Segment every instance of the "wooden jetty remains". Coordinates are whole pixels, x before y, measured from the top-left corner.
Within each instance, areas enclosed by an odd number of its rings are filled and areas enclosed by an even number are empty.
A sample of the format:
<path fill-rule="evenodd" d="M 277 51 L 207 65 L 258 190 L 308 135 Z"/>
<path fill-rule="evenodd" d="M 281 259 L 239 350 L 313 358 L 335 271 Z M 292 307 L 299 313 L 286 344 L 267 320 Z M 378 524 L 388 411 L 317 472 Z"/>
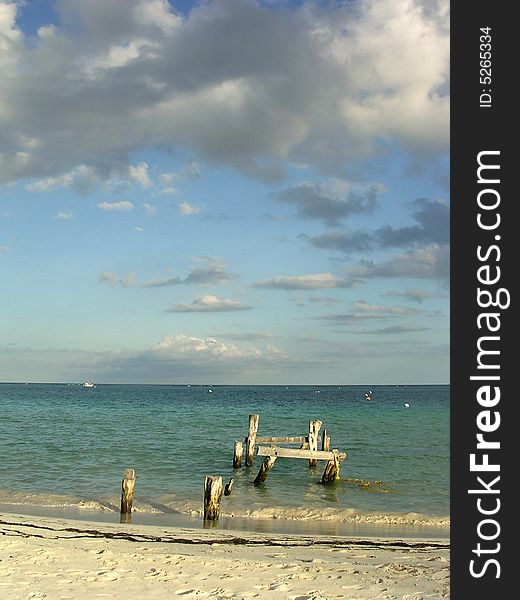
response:
<path fill-rule="evenodd" d="M 309 422 L 308 436 L 258 436 L 259 414 L 249 415 L 249 422 L 248 435 L 244 440 L 246 447 L 246 466 L 252 466 L 254 455 L 265 457 L 254 481 L 255 485 L 265 482 L 270 471 L 278 458 L 307 459 L 310 467 L 315 467 L 318 461 L 327 461 L 321 481 L 326 484 L 339 479 L 340 461 L 347 460 L 347 454 L 336 449 L 330 450 L 331 440 L 326 429 L 322 430 L 321 439 L 319 434 L 322 424 L 321 420 L 313 420 Z M 235 441 L 234 447 L 233 468 L 240 468 L 243 448 L 243 441 Z M 300 448 L 290 448 L 278 444 L 297 444 Z M 321 444 L 321 450 L 317 449 Z"/>

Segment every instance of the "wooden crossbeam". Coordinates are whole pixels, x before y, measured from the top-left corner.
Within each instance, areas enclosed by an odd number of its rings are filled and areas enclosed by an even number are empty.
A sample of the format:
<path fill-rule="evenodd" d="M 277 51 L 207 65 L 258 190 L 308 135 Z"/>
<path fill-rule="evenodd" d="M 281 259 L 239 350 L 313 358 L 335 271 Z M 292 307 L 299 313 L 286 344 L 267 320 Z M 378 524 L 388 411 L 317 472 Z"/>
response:
<path fill-rule="evenodd" d="M 271 444 L 284 443 L 294 443 L 303 444 L 308 440 L 307 436 L 284 436 L 280 437 L 264 436 L 256 436 L 256 444 L 267 443 Z"/>
<path fill-rule="evenodd" d="M 324 460 L 334 460 L 335 455 L 341 461 L 347 459 L 347 453 L 335 451 L 317 451 L 299 449 L 285 448 L 273 446 L 258 446 L 255 453 L 259 456 L 268 456 L 273 457 Z"/>

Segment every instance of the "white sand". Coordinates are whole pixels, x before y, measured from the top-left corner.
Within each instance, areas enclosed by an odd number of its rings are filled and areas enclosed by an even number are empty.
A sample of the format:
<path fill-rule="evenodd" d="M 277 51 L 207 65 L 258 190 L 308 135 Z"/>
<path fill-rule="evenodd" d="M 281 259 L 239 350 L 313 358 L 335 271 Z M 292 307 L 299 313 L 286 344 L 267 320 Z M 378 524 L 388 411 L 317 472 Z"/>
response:
<path fill-rule="evenodd" d="M 93 523 L 7 514 L 0 514 L 0 598 L 7 600 L 49 599 L 54 600 L 85 600 L 93 598 L 116 598 L 136 600 L 211 598 L 304 600 L 347 599 L 415 600 L 449 598 L 449 546 L 447 542 L 419 540 L 388 541 L 372 539 L 253 534 L 209 529 L 204 530 Z"/>

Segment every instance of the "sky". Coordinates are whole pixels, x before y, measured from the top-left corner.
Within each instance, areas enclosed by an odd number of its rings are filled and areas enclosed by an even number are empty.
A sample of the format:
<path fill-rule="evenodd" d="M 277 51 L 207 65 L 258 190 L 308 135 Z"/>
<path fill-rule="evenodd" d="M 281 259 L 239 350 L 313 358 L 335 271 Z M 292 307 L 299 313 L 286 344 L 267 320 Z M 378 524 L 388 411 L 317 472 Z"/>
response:
<path fill-rule="evenodd" d="M 41 382 L 260 384 L 408 384 L 449 382 L 449 6 L 448 0 L 298 1 L 209 0 L 200 2 L 156 0 L 0 0 L 0 381 Z"/>

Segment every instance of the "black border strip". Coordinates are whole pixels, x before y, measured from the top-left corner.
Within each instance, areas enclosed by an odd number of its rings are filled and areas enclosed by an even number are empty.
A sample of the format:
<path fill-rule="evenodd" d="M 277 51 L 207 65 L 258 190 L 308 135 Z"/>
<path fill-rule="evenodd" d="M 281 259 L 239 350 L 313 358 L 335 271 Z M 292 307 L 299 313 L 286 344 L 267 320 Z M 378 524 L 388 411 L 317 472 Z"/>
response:
<path fill-rule="evenodd" d="M 513 229 L 518 195 L 512 188 L 519 168 L 513 163 L 518 152 L 511 148 L 519 120 L 513 109 L 515 78 L 514 60 L 513 27 L 517 28 L 512 13 L 512 3 L 475 0 L 471 2 L 460 0 L 451 4 L 451 330 L 451 585 L 452 599 L 494 599 L 502 591 L 507 599 L 515 588 L 513 581 L 513 531 L 517 524 L 509 508 L 515 505 L 512 487 L 516 474 L 511 465 L 519 451 L 512 444 L 516 395 L 513 390 L 514 330 L 515 297 L 512 288 L 517 270 Z M 500 425 L 495 431 L 484 434 L 486 439 L 500 442 L 500 449 L 477 450 L 478 414 L 485 409 L 490 411 L 488 425 L 500 418 Z M 497 293 L 499 288 L 507 289 L 512 296 L 509 308 L 483 308 L 478 301 L 478 287 Z M 499 151 L 500 154 L 481 156 L 481 160 L 501 165 L 499 170 L 482 172 L 490 180 L 499 171 L 500 183 L 478 183 L 478 154 L 487 151 Z M 487 334 L 500 338 L 481 342 L 488 349 L 499 350 L 500 354 L 486 356 L 487 364 L 499 364 L 499 369 L 478 369 L 478 339 Z M 485 27 L 490 27 L 491 74 L 489 82 L 481 64 L 480 46 Z M 495 407 L 483 407 L 477 400 L 478 389 L 487 385 L 500 387 L 500 400 Z M 476 199 L 483 188 L 495 190 L 501 200 L 495 211 L 482 211 Z M 471 472 L 469 455 L 476 454 L 476 463 L 482 463 L 484 453 L 488 454 L 489 462 L 500 467 L 500 472 Z M 500 315 L 492 320 L 495 327 L 500 321 L 500 329 L 493 333 L 478 327 L 478 315 L 492 311 Z M 478 269 L 488 263 L 490 275 L 494 277 L 500 267 L 500 281 L 494 285 L 478 283 Z M 480 228 L 477 221 L 479 211 L 491 222 L 500 213 L 500 224 L 494 231 Z M 479 475 L 494 492 L 469 494 L 467 490 L 484 489 L 477 479 Z M 471 376 L 499 375 L 500 381 L 470 380 Z M 499 249 L 490 251 L 488 260 L 478 260 L 477 247 L 483 257 L 493 244 Z M 484 515 L 479 509 L 479 497 L 481 509 L 491 511 L 500 507 L 494 515 Z M 481 197 L 490 202 L 495 193 L 490 191 Z M 482 575 L 478 578 L 470 573 L 472 559 L 474 573 Z M 501 479 L 491 487 L 491 481 L 498 475 Z M 501 297 L 504 305 L 506 296 L 504 291 Z"/>

